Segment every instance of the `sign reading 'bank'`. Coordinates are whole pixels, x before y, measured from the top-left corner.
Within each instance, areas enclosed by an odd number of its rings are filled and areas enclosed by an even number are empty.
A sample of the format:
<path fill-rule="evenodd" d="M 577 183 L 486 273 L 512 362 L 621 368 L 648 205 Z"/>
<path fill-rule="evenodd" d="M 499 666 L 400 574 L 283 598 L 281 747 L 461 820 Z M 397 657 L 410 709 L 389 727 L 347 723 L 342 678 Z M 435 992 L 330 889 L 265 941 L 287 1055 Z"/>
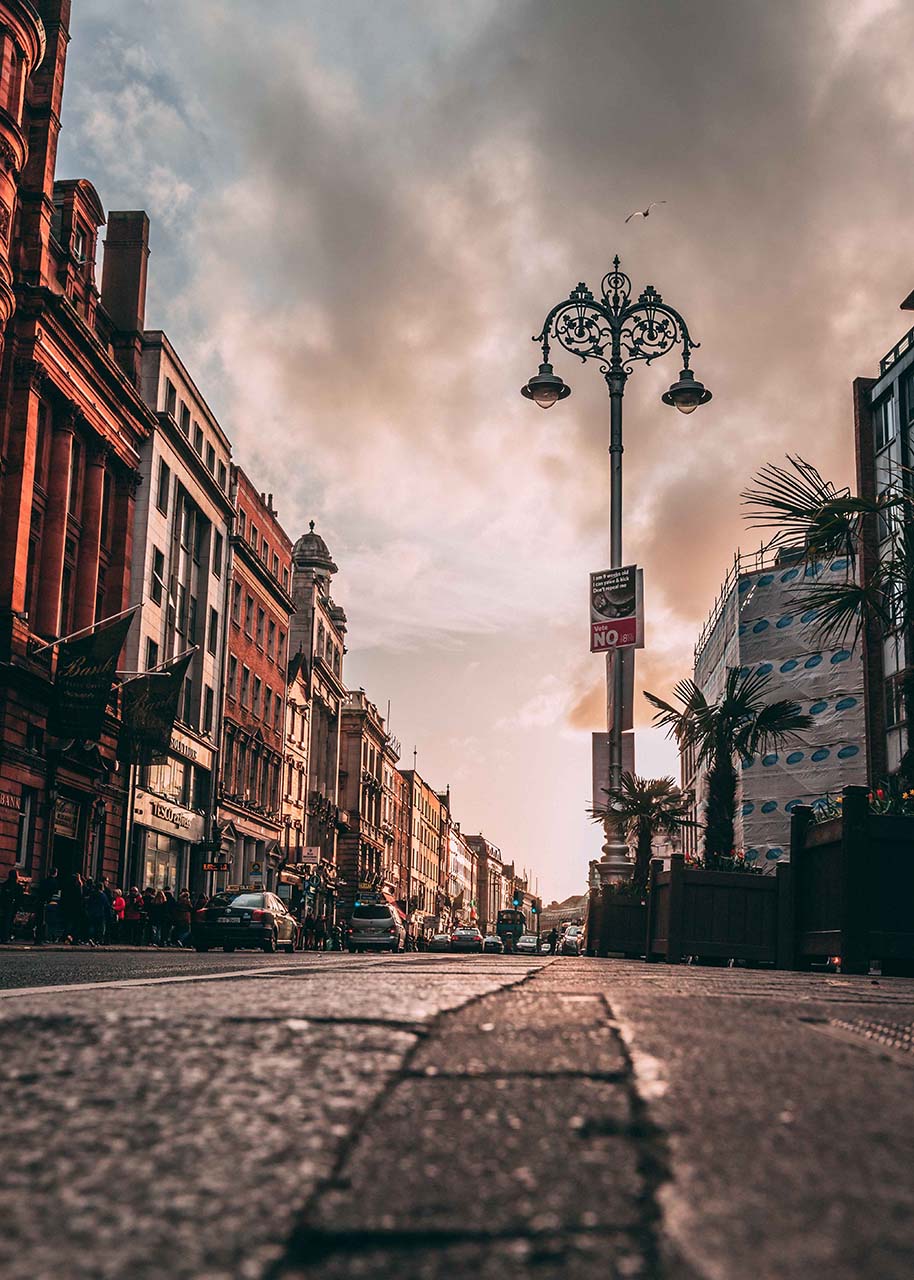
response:
<path fill-rule="evenodd" d="M 628 647 L 643 647 L 643 602 L 642 575 L 637 566 L 631 565 L 590 574 L 591 652 L 601 652 Z"/>

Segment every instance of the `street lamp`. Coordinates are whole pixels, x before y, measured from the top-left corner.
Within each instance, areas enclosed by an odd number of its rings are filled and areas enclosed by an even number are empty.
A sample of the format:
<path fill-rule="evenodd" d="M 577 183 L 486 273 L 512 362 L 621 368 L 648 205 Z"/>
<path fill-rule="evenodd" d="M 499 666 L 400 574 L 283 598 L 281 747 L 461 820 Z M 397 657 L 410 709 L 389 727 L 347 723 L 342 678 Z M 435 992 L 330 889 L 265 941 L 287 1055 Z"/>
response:
<path fill-rule="evenodd" d="M 687 415 L 711 399 L 711 392 L 696 379 L 690 367 L 691 352 L 699 345 L 692 340 L 683 317 L 664 301 L 653 285 L 647 285 L 634 303 L 631 299 L 631 280 L 621 270 L 617 254 L 612 269 L 602 279 L 599 299 L 582 282 L 548 313 L 540 333 L 532 339 L 542 347 L 542 362 L 536 375 L 522 388 L 522 394 L 546 410 L 571 393 L 571 389 L 554 371 L 549 359 L 551 339 L 585 362 L 589 359 L 598 361 L 610 395 L 610 568 L 622 566 L 622 398 L 635 361 L 648 363 L 681 345 L 684 364 L 678 380 L 671 385 L 661 400 Z M 613 710 L 608 724 L 610 747 L 609 809 L 618 808 L 622 769 L 622 664 L 615 653 L 607 652 L 607 689 Z M 607 820 L 604 861 L 619 870 L 628 853 L 618 820 Z"/>

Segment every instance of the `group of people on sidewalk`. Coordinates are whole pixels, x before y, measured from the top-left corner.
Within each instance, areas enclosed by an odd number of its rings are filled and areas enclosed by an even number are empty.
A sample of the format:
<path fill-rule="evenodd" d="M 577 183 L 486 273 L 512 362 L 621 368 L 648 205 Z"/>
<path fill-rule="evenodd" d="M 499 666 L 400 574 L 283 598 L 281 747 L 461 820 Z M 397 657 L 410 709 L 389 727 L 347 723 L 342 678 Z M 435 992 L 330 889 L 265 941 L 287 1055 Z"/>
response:
<path fill-rule="evenodd" d="M 193 915 L 207 906 L 210 898 L 201 892 L 194 900 L 187 889 L 179 890 L 131 887 L 125 894 L 121 888 L 111 886 L 106 877 L 93 880 L 77 873 L 61 874 L 56 870 L 36 885 L 27 883 L 13 867 L 0 886 L 0 943 L 10 943 L 18 926 L 18 934 L 40 945 L 45 942 L 97 946 L 114 944 L 159 947 L 192 947 Z M 344 950 L 344 930 L 327 915 L 307 913 L 303 916 L 295 911 L 300 923 L 297 950 Z"/>
<path fill-rule="evenodd" d="M 75 873 L 62 875 L 55 869 L 36 886 L 28 886 L 13 867 L 0 887 L 0 944 L 12 941 L 17 915 L 27 915 L 26 936 L 37 943 L 61 942 L 99 946 L 117 943 L 162 946 L 190 946 L 193 912 L 206 905 L 207 898 L 201 894 L 194 903 L 185 888 L 176 895 L 169 889 L 131 888 L 126 894 L 103 878 L 94 880 Z"/>

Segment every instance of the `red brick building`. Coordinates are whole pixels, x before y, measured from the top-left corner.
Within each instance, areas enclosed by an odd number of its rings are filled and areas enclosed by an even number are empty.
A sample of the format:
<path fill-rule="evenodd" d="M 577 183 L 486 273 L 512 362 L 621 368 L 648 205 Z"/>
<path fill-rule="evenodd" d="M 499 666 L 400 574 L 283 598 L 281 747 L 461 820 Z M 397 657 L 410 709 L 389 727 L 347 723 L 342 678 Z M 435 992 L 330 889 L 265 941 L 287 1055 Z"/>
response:
<path fill-rule="evenodd" d="M 145 299 L 145 270 L 134 314 L 126 317 L 120 307 L 119 254 L 110 253 L 100 294 L 94 278 L 98 232 L 106 214 L 90 181 L 54 181 L 69 22 L 70 0 L 40 0 L 36 5 L 0 0 L 0 320 L 7 319 L 0 376 L 0 807 L 0 870 L 13 864 L 35 877 L 51 867 L 117 877 L 124 816 L 126 771 L 115 764 L 119 722 L 114 694 L 100 742 L 62 740 L 49 732 L 48 714 L 54 695 L 55 649 L 33 652 L 37 640 L 54 639 L 120 612 L 128 605 L 138 451 L 154 420 L 139 394 L 139 347 Z"/>
<path fill-rule="evenodd" d="M 229 883 L 258 883 L 275 890 L 283 857 L 282 793 L 289 627 L 293 606 L 291 595 L 291 541 L 280 525 L 270 496 L 259 493 L 243 470 L 232 467 L 235 530 L 230 540 L 232 556 L 223 723 L 222 764 L 219 824 L 222 829 L 223 853 L 231 864 Z"/>

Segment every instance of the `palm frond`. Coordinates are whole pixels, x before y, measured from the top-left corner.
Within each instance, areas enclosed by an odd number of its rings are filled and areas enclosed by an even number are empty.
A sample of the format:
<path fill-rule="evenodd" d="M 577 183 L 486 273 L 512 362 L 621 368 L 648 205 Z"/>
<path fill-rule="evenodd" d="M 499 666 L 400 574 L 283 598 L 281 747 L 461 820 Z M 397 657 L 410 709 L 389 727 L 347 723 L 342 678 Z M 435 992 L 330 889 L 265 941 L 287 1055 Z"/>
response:
<path fill-rule="evenodd" d="M 802 547 L 807 559 L 822 555 L 844 555 L 855 563 L 861 519 L 874 511 L 874 503 L 852 496 L 848 488 L 839 490 L 821 475 L 817 468 L 800 457 L 788 455 L 786 468 L 769 463 L 756 474 L 754 486 L 740 493 L 751 528 L 776 528 L 775 542 Z"/>

